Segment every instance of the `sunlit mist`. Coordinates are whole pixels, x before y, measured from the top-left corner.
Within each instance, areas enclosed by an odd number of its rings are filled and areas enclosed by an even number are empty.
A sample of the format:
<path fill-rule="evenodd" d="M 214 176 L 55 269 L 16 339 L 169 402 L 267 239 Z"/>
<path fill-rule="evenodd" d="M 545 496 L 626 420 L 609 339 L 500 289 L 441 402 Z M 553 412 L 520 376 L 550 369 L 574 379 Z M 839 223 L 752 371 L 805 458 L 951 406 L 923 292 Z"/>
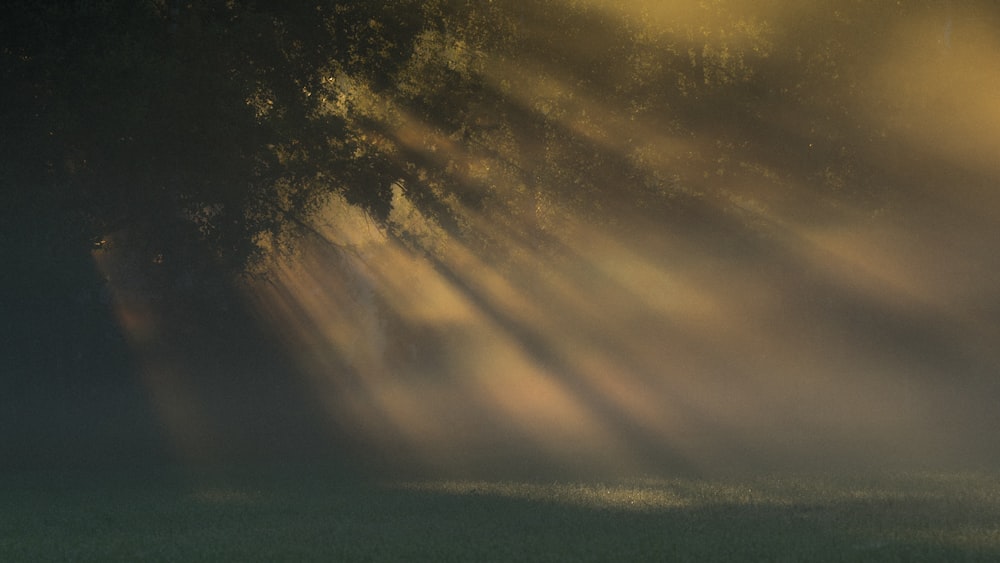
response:
<path fill-rule="evenodd" d="M 661 238 L 645 248 L 570 219 L 558 229 L 567 255 L 557 264 L 546 263 L 523 248 L 518 263 L 501 271 L 454 239 L 442 240 L 432 263 L 367 223 L 362 213 L 333 201 L 318 231 L 324 236 L 304 243 L 300 254 L 277 264 L 273 281 L 256 294 L 262 310 L 287 341 L 339 427 L 350 429 L 386 457 L 426 469 L 448 471 L 531 468 L 535 463 L 586 471 L 641 471 L 668 464 L 706 469 L 750 463 L 827 463 L 832 461 L 942 459 L 965 452 L 969 445 L 956 440 L 947 418 L 964 404 L 925 377 L 920 359 L 901 357 L 851 335 L 853 320 L 825 318 L 822 305 L 809 303 L 803 283 L 829 285 L 829 292 L 849 291 L 877 306 L 914 313 L 920 322 L 937 323 L 957 341 L 976 329 L 953 317 L 945 302 L 952 297 L 907 270 L 905 249 L 893 248 L 885 234 L 854 229 L 840 234 L 789 226 L 780 245 L 788 247 L 787 264 L 774 271 L 738 260 L 715 257 L 697 241 Z"/>
<path fill-rule="evenodd" d="M 329 426 L 362 445 L 368 458 L 400 470 L 449 475 L 551 471 L 610 474 L 866 464 L 942 464 L 989 459 L 990 394 L 1000 359 L 997 238 L 1000 131 L 1000 36 L 957 1 L 918 11 L 892 11 L 877 25 L 866 10 L 838 10 L 821 2 L 594 2 L 565 3 L 583 15 L 573 19 L 554 9 L 500 8 L 514 32 L 473 45 L 458 25 L 424 33 L 393 88 L 380 88 L 340 67 L 326 69 L 316 115 L 343 119 L 359 155 L 382 154 L 410 175 L 391 181 L 392 211 L 382 223 L 334 193 L 314 216 L 291 252 L 275 252 L 246 298 L 292 359 L 291 370 L 323 406 Z M 145 363 L 148 392 L 179 447 L 197 451 L 213 432 L 166 357 L 158 351 L 152 312 L 121 294 L 113 301 L 120 322 Z M 114 264 L 97 252 L 98 261 L 114 292 Z M 618 506 L 631 498 L 619 490 L 600 501 Z M 647 501 L 661 508 L 681 501 L 666 494 Z"/>
<path fill-rule="evenodd" d="M 198 377 L 182 359 L 187 355 L 172 347 L 160 292 L 148 283 L 149 278 L 140 273 L 142 268 L 152 266 L 125 250 L 124 239 L 128 236 L 124 233 L 114 236 L 108 235 L 102 248 L 92 251 L 94 261 L 106 284 L 107 300 L 133 354 L 138 371 L 154 414 L 160 419 L 168 440 L 181 460 L 190 462 L 206 459 L 212 450 L 218 447 L 221 439 L 206 413 L 205 400 L 194 381 Z"/>

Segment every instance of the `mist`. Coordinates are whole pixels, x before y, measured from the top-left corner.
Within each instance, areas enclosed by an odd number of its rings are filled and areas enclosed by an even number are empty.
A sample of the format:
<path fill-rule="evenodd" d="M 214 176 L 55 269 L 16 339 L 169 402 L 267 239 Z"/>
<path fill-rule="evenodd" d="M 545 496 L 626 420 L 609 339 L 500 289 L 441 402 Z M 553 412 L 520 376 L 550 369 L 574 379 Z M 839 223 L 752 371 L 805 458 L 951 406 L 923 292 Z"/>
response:
<path fill-rule="evenodd" d="M 316 115 L 343 119 L 362 159 L 379 154 L 408 173 L 381 179 L 391 209 L 381 222 L 343 194 L 325 196 L 298 238 L 259 240 L 267 255 L 255 277 L 232 290 L 233 299 L 274 349 L 266 386 L 258 381 L 253 401 L 241 404 L 229 391 L 205 398 L 205 379 L 191 378 L 189 352 L 168 349 L 154 333 L 163 312 L 130 297 L 115 248 L 93 254 L 114 298 L 114 314 L 143 376 L 146 393 L 172 450 L 187 461 L 210 457 L 253 425 L 253 436 L 320 451 L 351 443 L 350 455 L 380 470 L 436 476 L 622 475 L 877 467 L 967 467 L 996 463 L 998 336 L 1000 256 L 994 248 L 1000 219 L 998 13 L 984 3 L 928 2 L 918 7 L 846 7 L 823 2 L 582 2 L 533 7 L 516 2 L 483 3 L 422 34 L 391 88 L 381 88 L 332 64 L 326 73 Z M 239 402 L 238 424 L 213 424 L 213 415 Z M 286 410 L 299 411 L 296 424 L 274 424 Z"/>

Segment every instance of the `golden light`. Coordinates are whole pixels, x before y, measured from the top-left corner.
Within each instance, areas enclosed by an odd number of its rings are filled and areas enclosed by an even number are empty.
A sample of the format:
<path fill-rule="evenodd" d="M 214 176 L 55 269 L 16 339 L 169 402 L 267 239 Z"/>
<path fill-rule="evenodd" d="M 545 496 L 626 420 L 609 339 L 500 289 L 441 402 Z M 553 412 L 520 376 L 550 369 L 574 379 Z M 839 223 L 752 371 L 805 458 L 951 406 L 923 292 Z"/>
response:
<path fill-rule="evenodd" d="M 393 213 L 381 226 L 338 197 L 331 198 L 294 256 L 275 256 L 267 283 L 256 284 L 247 298 L 284 344 L 333 424 L 366 445 L 375 457 L 415 471 L 464 474 L 546 467 L 578 472 L 639 473 L 665 467 L 822 466 L 828 463 L 942 461 L 969 455 L 981 444 L 977 425 L 954 416 L 978 408 L 976 383 L 955 392 L 939 371 L 954 366 L 996 366 L 997 331 L 974 303 L 989 292 L 995 262 L 981 237 L 998 217 L 996 196 L 979 186 L 921 186 L 899 210 L 875 208 L 835 193 L 851 176 L 829 170 L 811 186 L 781 168 L 781 158 L 706 130 L 664 126 L 684 117 L 618 105 L 567 69 L 539 57 L 517 60 L 479 53 L 438 34 L 425 35 L 417 60 L 445 57 L 503 96 L 504 110 L 538 120 L 653 179 L 680 178 L 674 194 L 699 204 L 705 225 L 681 225 L 609 197 L 600 222 L 517 169 L 526 160 L 544 162 L 562 147 L 541 138 L 532 154 L 519 144 L 527 135 L 505 122 L 462 135 L 446 130 L 356 78 L 338 74 L 327 81 L 325 112 L 345 118 L 366 149 L 400 159 L 416 154 L 464 189 L 483 191 L 494 207 L 474 210 L 437 184 L 431 188 L 460 221 L 462 233 L 449 232 L 421 210 L 402 179 L 394 187 Z M 900 21 L 872 55 L 868 83 L 844 85 L 852 118 L 911 145 L 887 149 L 874 141 L 856 161 L 872 159 L 879 178 L 896 177 L 898 152 L 916 152 L 996 181 L 997 80 L 995 32 L 965 21 L 956 25 L 947 52 L 928 62 L 926 40 L 938 21 Z M 726 66 L 735 81 L 751 56 L 795 66 L 796 54 L 779 52 L 782 25 L 792 25 L 809 9 L 792 7 L 717 13 L 694 2 L 583 2 L 629 28 L 637 47 L 708 45 L 691 59 Z M 180 445 L 197 450 L 199 416 L 178 378 L 163 364 L 148 374 L 149 390 Z M 790 137 L 791 159 L 810 154 L 817 124 L 775 109 L 772 134 Z M 122 301 L 116 306 L 123 328 L 158 362 L 148 312 Z M 938 209 L 971 221 L 941 235 L 920 220 Z M 610 81 L 643 80 L 633 69 L 609 69 Z M 606 46 L 566 44 L 566 52 L 592 53 Z M 631 61 L 653 73 L 650 57 Z M 977 71 L 948 62 L 964 57 Z M 407 88 L 419 90 L 417 66 Z M 949 110 L 947 115 L 929 111 L 936 103 Z M 559 34 L 530 25 L 527 32 Z"/>

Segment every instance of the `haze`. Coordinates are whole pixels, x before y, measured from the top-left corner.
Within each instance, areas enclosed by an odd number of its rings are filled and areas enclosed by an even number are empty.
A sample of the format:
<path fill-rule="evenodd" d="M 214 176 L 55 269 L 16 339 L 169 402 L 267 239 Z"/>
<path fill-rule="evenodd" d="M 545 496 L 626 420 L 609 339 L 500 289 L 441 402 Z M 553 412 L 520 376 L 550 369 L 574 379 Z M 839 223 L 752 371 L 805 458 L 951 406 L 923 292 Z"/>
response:
<path fill-rule="evenodd" d="M 1000 254 L 995 249 L 1000 221 L 1000 64 L 997 13 L 978 3 L 928 2 L 919 7 L 842 8 L 835 2 L 610 2 L 591 0 L 539 7 L 487 2 L 423 33 L 391 88 L 377 87 L 336 64 L 327 69 L 317 117 L 342 118 L 365 153 L 397 162 L 413 176 L 384 179 L 393 207 L 380 222 L 340 194 L 326 196 L 309 219 L 307 235 L 258 241 L 268 254 L 238 297 L 283 360 L 267 366 L 280 393 L 256 387 L 251 409 L 233 392 L 210 395 L 203 374 L 226 366 L 166 344 L 163 307 L 137 297 L 124 272 L 130 262 L 111 245 L 93 252 L 153 411 L 174 454 L 192 463 L 211 458 L 253 425 L 258 406 L 274 421 L 284 412 L 308 409 L 319 439 L 302 440 L 295 424 L 256 433 L 313 450 L 352 444 L 351 454 L 380 469 L 438 476 L 624 474 L 875 466 L 966 466 L 995 462 Z M 248 103 L 270 112 L 266 93 Z"/>

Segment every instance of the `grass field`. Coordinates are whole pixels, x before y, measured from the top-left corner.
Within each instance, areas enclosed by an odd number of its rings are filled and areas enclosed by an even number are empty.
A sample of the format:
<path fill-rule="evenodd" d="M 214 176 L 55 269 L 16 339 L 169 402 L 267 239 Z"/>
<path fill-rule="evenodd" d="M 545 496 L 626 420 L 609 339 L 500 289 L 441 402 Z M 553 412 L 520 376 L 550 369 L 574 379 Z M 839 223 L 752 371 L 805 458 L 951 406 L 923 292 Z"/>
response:
<path fill-rule="evenodd" d="M 285 468 L 237 473 L 19 473 L 3 475 L 0 497 L 0 561 L 777 561 L 1000 561 L 1000 475 L 983 473 L 905 473 L 843 477 L 798 476 L 720 479 L 652 478 L 617 483 L 473 481 L 370 482 L 314 470 L 308 473 Z"/>

